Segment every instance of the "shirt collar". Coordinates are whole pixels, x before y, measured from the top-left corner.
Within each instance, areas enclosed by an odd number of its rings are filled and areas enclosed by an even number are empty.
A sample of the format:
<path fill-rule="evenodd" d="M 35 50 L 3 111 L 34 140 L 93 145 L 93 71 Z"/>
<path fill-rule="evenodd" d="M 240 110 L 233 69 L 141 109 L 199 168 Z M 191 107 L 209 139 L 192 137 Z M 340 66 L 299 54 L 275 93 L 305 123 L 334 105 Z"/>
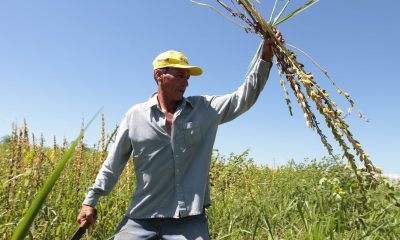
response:
<path fill-rule="evenodd" d="M 152 94 L 149 99 L 146 103 L 145 111 L 153 107 L 156 107 L 161 110 L 161 106 L 160 108 L 159 103 L 157 97 L 157 92 L 156 92 Z M 191 103 L 190 99 L 183 97 L 181 105 L 182 105 L 183 108 L 185 105 L 189 105 L 189 106 L 193 107 L 192 103 Z"/>

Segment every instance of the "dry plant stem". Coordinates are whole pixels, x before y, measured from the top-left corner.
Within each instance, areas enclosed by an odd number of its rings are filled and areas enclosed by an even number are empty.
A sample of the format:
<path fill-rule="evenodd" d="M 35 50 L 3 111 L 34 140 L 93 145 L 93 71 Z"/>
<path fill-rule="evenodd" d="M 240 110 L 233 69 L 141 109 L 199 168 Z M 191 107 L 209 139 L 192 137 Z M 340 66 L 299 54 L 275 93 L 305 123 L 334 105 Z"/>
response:
<path fill-rule="evenodd" d="M 338 86 L 338 85 L 328 73 L 329 72 L 325 69 L 319 64 L 307 53 L 301 49 L 293 45 L 287 43 L 285 44 L 295 49 L 303 54 L 326 76 L 331 83 L 336 89 L 338 93 L 339 94 L 343 95 L 349 103 L 350 104 L 349 113 L 344 116 L 345 117 L 350 114 L 351 110 L 351 108 L 355 107 L 356 108 L 360 118 L 364 118 L 365 121 L 368 121 L 368 119 L 363 117 L 363 115 L 360 109 L 356 107 L 354 102 L 350 97 L 350 96 L 348 93 L 343 91 L 343 89 Z"/>
<path fill-rule="evenodd" d="M 41 170 L 46 159 L 44 151 L 44 138 L 43 134 L 41 134 L 39 146 L 39 150 L 38 161 L 36 167 L 37 172 L 35 176 L 35 180 L 37 184 L 35 187 L 39 187 L 41 183 L 42 184 L 43 177 L 41 173 L 43 172 Z"/>
<path fill-rule="evenodd" d="M 28 152 L 30 147 L 29 144 L 29 136 L 27 122 L 26 124 L 26 119 L 24 119 L 23 130 L 23 148 L 25 152 Z"/>
<path fill-rule="evenodd" d="M 347 139 L 364 165 L 365 171 L 371 174 L 379 173 L 370 160 L 358 141 L 353 138 L 353 136 L 349 130 L 349 126 L 341 116 L 342 110 L 338 109 L 336 104 L 329 97 L 325 90 L 320 87 L 313 79 L 313 75 L 304 71 L 304 65 L 298 62 L 295 54 L 287 49 L 284 44 L 275 37 L 274 29 L 263 18 L 258 12 L 249 0 L 237 0 L 237 3 L 243 8 L 246 13 L 241 15 L 236 14 L 224 3 L 219 0 L 215 0 L 219 3 L 234 16 L 241 18 L 244 21 L 259 35 L 263 38 L 269 37 L 274 39 L 276 44 L 273 47 L 274 54 L 277 58 L 277 64 L 281 69 L 295 96 L 304 113 L 304 116 L 307 120 L 307 125 L 316 130 L 320 137 L 329 154 L 333 157 L 333 151 L 332 147 L 328 142 L 326 137 L 321 130 L 314 114 L 311 109 L 305 96 L 301 90 L 301 86 L 304 87 L 308 97 L 315 103 L 317 109 L 325 119 L 326 124 L 331 131 L 335 139 L 339 144 L 344 152 L 344 156 L 348 159 L 349 163 L 361 185 L 362 185 L 361 179 L 354 157 L 349 151 L 350 149 L 343 138 Z M 350 99 L 348 93 L 343 94 L 353 107 L 354 102 Z M 341 89 L 334 83 L 340 94 L 342 93 Z"/>
<path fill-rule="evenodd" d="M 215 8 L 212 6 L 208 4 L 203 3 L 192 0 L 190 0 L 191 2 L 196 4 L 202 6 L 208 7 L 223 17 L 234 24 L 242 28 L 247 32 L 251 31 L 251 28 L 246 27 L 241 25 L 234 21 L 230 18 L 226 16 L 219 11 Z M 234 17 L 233 13 L 232 14 Z M 224 6 L 226 6 L 225 4 Z"/>
<path fill-rule="evenodd" d="M 74 177 L 76 180 L 75 184 L 78 186 L 78 189 L 74 189 L 78 192 L 79 192 L 79 181 L 82 174 L 82 167 L 84 156 L 84 136 L 82 133 L 82 135 L 77 146 L 77 149 L 76 154 L 74 158 Z M 83 131 L 83 128 L 80 130 Z"/>
<path fill-rule="evenodd" d="M 338 141 L 344 152 L 346 157 L 350 162 L 354 170 L 357 168 L 355 162 L 350 160 L 355 158 L 347 150 L 349 149 L 343 140 L 342 136 L 345 135 L 347 139 L 352 145 L 357 155 L 359 155 L 360 159 L 364 164 L 366 171 L 370 173 L 379 172 L 372 164 L 367 155 L 362 148 L 359 142 L 353 138 L 353 136 L 349 130 L 349 126 L 344 119 L 340 117 L 341 113 L 332 102 L 327 96 L 324 89 L 321 89 L 318 84 L 313 81 L 310 82 L 304 82 L 304 86 L 308 89 L 309 96 L 313 99 L 316 104 L 316 107 L 325 118 L 328 126 L 330 127 L 333 134 L 336 140 Z M 313 93 L 312 87 L 315 87 L 318 91 L 316 95 L 314 91 Z M 322 102 L 320 99 L 324 100 L 324 105 Z"/>
<path fill-rule="evenodd" d="M 114 138 L 117 133 L 119 126 L 117 125 L 113 131 L 108 139 L 106 144 L 105 146 L 105 150 L 106 152 L 108 148 L 110 143 L 111 143 L 111 140 L 112 142 Z M 102 161 L 104 160 L 103 158 Z"/>
<path fill-rule="evenodd" d="M 345 157 L 347 158 L 358 179 L 361 179 L 358 174 L 357 167 L 354 160 L 354 156 L 347 150 L 349 149 L 346 144 L 342 138 L 342 135 L 345 135 L 347 139 L 352 145 L 354 149 L 359 156 L 361 161 L 363 162 L 367 172 L 372 173 L 376 172 L 376 168 L 372 164 L 372 162 L 368 159 L 368 155 L 364 152 L 360 145 L 358 141 L 353 138 L 353 136 L 348 129 L 349 125 L 345 121 L 343 118 L 340 118 L 340 112 L 336 108 L 335 104 L 330 100 L 328 95 L 325 90 L 319 87 L 317 83 L 312 80 L 312 75 L 305 73 L 303 69 L 301 64 L 297 62 L 295 57 L 289 57 L 288 60 L 292 62 L 288 65 L 290 65 L 294 68 L 297 76 L 302 76 L 299 80 L 307 90 L 308 95 L 316 104 L 317 108 L 324 117 L 328 126 L 331 130 L 336 140 L 338 141 L 344 152 Z M 277 56 L 279 55 L 279 48 L 276 52 Z M 317 91 L 316 93 L 313 88 L 313 86 Z M 289 76 L 286 74 L 287 78 Z M 324 100 L 324 103 L 321 101 Z M 341 132 L 342 134 L 337 133 Z"/>
<path fill-rule="evenodd" d="M 29 176 L 29 179 L 33 181 L 34 179 L 35 172 L 33 171 L 34 169 L 34 164 L 35 166 L 34 159 L 37 157 L 38 153 L 38 147 L 36 143 L 35 135 L 32 132 L 32 143 L 33 153 L 34 153 L 32 158 L 29 162 L 29 168 L 32 170 Z M 28 193 L 28 198 L 29 200 L 31 196 L 33 196 L 35 189 L 31 188 L 29 188 Z"/>
<path fill-rule="evenodd" d="M 288 109 L 290 116 L 293 116 L 291 105 L 291 102 L 289 98 L 289 94 L 287 89 L 285 85 L 285 81 L 283 79 L 282 75 L 282 71 L 279 71 L 280 81 L 280 85 L 282 86 L 284 93 L 285 97 L 285 101 L 288 107 Z"/>
<path fill-rule="evenodd" d="M 58 148 L 57 147 L 56 136 L 53 136 L 53 146 L 52 150 L 51 159 L 49 160 L 55 161 L 53 160 L 57 158 L 57 152 Z M 53 163 L 54 165 L 54 162 Z"/>
<path fill-rule="evenodd" d="M 219 0 L 215 0 L 219 3 L 228 11 L 231 12 L 232 16 L 237 17 L 238 17 L 244 21 L 244 22 L 250 26 L 249 28 L 244 27 L 245 31 L 247 32 L 251 32 L 252 29 L 256 29 L 259 27 L 251 21 L 247 18 L 246 18 L 245 14 L 244 14 L 238 10 L 238 12 L 231 11 L 233 10 L 226 5 L 226 4 Z M 239 8 L 236 8 L 236 5 L 234 5 L 237 10 Z"/>
<path fill-rule="evenodd" d="M 283 54 L 279 54 L 280 50 L 275 48 L 275 52 L 277 59 L 278 63 L 278 67 L 280 66 L 282 70 L 294 93 L 302 109 L 307 120 L 307 125 L 315 129 L 320 136 L 322 142 L 328 151 L 329 154 L 334 158 L 332 146 L 328 143 L 327 138 L 322 132 L 318 125 L 319 124 L 316 120 L 315 116 L 311 110 L 308 102 L 301 91 L 301 88 L 299 82 L 295 80 L 295 74 L 293 74 L 291 68 L 289 64 L 285 59 Z"/>
<path fill-rule="evenodd" d="M 105 124 L 104 113 L 102 113 L 101 118 L 101 159 L 104 159 L 106 154 L 105 137 Z"/>
<path fill-rule="evenodd" d="M 24 130 L 22 129 L 19 130 L 19 135 L 17 149 L 17 154 L 15 166 L 16 167 L 15 171 L 15 175 L 21 174 L 20 173 L 21 169 L 21 165 L 22 155 L 23 155 L 25 150 L 24 145 Z"/>

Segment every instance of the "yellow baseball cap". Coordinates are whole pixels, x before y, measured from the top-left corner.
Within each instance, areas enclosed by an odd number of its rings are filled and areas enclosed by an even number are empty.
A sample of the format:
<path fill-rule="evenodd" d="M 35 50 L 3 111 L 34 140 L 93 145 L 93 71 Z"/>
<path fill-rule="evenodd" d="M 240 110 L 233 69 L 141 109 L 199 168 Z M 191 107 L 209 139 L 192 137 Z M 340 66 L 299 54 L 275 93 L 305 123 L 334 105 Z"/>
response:
<path fill-rule="evenodd" d="M 197 66 L 190 66 L 188 62 L 187 57 L 182 53 L 177 51 L 171 50 L 169 50 L 158 55 L 153 62 L 153 66 L 154 70 L 157 69 L 168 67 L 178 68 L 189 69 L 190 76 L 191 75 L 198 76 L 202 74 L 202 72 L 203 72 L 201 68 Z"/>

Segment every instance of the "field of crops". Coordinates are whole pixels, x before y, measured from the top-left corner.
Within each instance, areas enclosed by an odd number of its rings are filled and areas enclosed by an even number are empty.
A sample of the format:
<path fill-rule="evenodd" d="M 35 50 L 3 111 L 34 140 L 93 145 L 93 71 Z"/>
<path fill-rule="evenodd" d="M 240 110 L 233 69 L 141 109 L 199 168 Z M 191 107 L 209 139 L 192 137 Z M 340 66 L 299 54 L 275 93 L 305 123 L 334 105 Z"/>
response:
<path fill-rule="evenodd" d="M 344 163 L 327 158 L 320 160 L 305 160 L 300 165 L 290 161 L 284 166 L 276 168 L 257 165 L 247 157 L 247 152 L 238 155 L 222 156 L 216 150 L 212 160 L 211 179 L 213 204 L 207 211 L 212 239 L 400 239 L 400 207 L 390 198 L 391 194 L 400 197 L 399 186 L 394 186 L 395 191 L 390 192 L 383 184 L 371 184 L 362 192 L 351 168 Z M 40 188 L 68 147 L 68 142 L 58 143 L 54 140 L 53 148 L 43 146 L 44 139 L 34 137 L 24 126 L 13 130 L 9 138 L 4 138 L 0 146 L 1 191 L 0 200 L 0 239 L 9 239 Z M 103 131 L 99 144 L 90 148 L 81 141 L 76 149 L 73 157 L 64 170 L 32 225 L 28 235 L 30 239 L 70 239 L 79 226 L 75 220 L 88 187 L 92 184 L 104 158 L 107 139 Z M 130 162 L 110 196 L 101 199 L 97 207 L 99 214 L 98 223 L 86 234 L 85 239 L 107 239 L 112 237 L 114 229 L 121 219 L 128 206 L 135 184 L 132 162 Z M 363 181 L 368 184 L 368 174 Z M 380 183 L 387 180 L 379 178 Z"/>

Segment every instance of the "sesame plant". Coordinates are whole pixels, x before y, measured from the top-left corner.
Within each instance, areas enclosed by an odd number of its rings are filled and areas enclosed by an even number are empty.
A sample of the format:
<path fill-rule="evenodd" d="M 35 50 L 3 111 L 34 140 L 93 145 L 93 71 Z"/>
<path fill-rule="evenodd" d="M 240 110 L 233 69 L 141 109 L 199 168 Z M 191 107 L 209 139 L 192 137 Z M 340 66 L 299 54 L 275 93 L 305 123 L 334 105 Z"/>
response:
<path fill-rule="evenodd" d="M 306 159 L 298 164 L 292 161 L 280 166 L 260 166 L 248 158 L 248 152 L 223 157 L 216 149 L 211 160 L 210 182 L 211 186 L 212 206 L 206 210 L 209 222 L 211 239 L 400 239 L 400 209 L 393 202 L 381 201 L 389 194 L 383 183 L 363 194 L 357 190 L 358 182 L 352 169 L 343 162 L 327 157 L 318 161 Z M 28 239 L 70 239 L 79 226 L 76 219 L 87 189 L 93 182 L 107 152 L 106 146 L 114 141 L 115 129 L 107 132 L 104 126 L 104 116 L 102 116 L 101 133 L 98 143 L 91 146 L 86 145 L 83 134 L 72 146 L 66 139 L 58 143 L 55 137 L 50 142 L 50 146 L 45 145 L 46 140 L 41 135 L 38 139 L 28 128 L 26 122 L 21 126 L 14 125 L 11 135 L 0 141 L 0 239 Z M 101 198 L 97 206 L 99 217 L 97 222 L 85 235 L 83 239 L 108 239 L 114 235 L 114 231 L 129 206 L 131 197 L 135 189 L 135 176 L 133 172 L 133 162 L 131 158 L 109 197 Z M 22 230 L 20 226 L 27 226 L 22 219 L 30 212 L 33 205 L 61 158 L 66 155 L 69 149 L 74 149 L 74 153 L 38 210 L 35 219 L 25 228 L 26 237 L 22 234 L 14 235 Z M 395 190 L 395 196 L 399 197 L 399 183 L 392 183 Z M 378 176 L 377 181 L 384 182 L 389 180 Z"/>
<path fill-rule="evenodd" d="M 335 158 L 332 145 L 328 141 L 328 139 L 321 128 L 320 123 L 317 117 L 322 118 L 331 132 L 335 141 L 339 144 L 348 163 L 351 167 L 360 185 L 361 192 L 364 188 L 376 185 L 375 176 L 381 173 L 380 169 L 374 166 L 369 156 L 362 147 L 359 141 L 354 137 L 346 120 L 347 117 L 355 106 L 355 104 L 349 93 L 340 88 L 337 84 L 320 65 L 305 52 L 298 48 L 289 44 L 283 43 L 275 38 L 274 30 L 276 26 L 303 11 L 319 0 L 312 0 L 308 2 L 301 7 L 286 15 L 284 13 L 291 1 L 289 0 L 276 0 L 272 10 L 268 21 L 260 14 L 256 7 L 260 5 L 260 0 L 234 0 L 226 1 L 216 0 L 216 4 L 220 5 L 223 9 L 230 13 L 230 17 L 226 16 L 222 12 L 212 5 L 198 2 L 191 0 L 192 2 L 203 6 L 207 6 L 237 25 L 244 29 L 246 33 L 255 34 L 264 39 L 269 37 L 275 39 L 275 45 L 273 45 L 273 51 L 276 58 L 276 65 L 279 71 L 280 79 L 280 83 L 284 90 L 285 95 L 290 114 L 292 115 L 291 104 L 289 97 L 288 85 L 297 101 L 304 114 L 306 121 L 306 125 L 314 130 L 319 136 L 322 143 L 331 157 Z M 314 74 L 305 70 L 305 66 L 297 60 L 297 55 L 294 51 L 287 49 L 289 47 L 305 55 L 314 64 L 320 69 L 333 85 L 337 92 L 345 98 L 350 104 L 347 114 L 333 101 L 327 91 L 321 87 L 314 78 Z M 361 111 L 357 109 L 359 117 L 369 121 L 363 115 Z M 355 155 L 357 155 L 362 167 L 358 167 L 358 163 Z M 283 4 L 282 9 L 277 11 L 279 3 Z M 260 53 L 261 45 L 259 50 L 254 59 L 257 59 Z"/>

